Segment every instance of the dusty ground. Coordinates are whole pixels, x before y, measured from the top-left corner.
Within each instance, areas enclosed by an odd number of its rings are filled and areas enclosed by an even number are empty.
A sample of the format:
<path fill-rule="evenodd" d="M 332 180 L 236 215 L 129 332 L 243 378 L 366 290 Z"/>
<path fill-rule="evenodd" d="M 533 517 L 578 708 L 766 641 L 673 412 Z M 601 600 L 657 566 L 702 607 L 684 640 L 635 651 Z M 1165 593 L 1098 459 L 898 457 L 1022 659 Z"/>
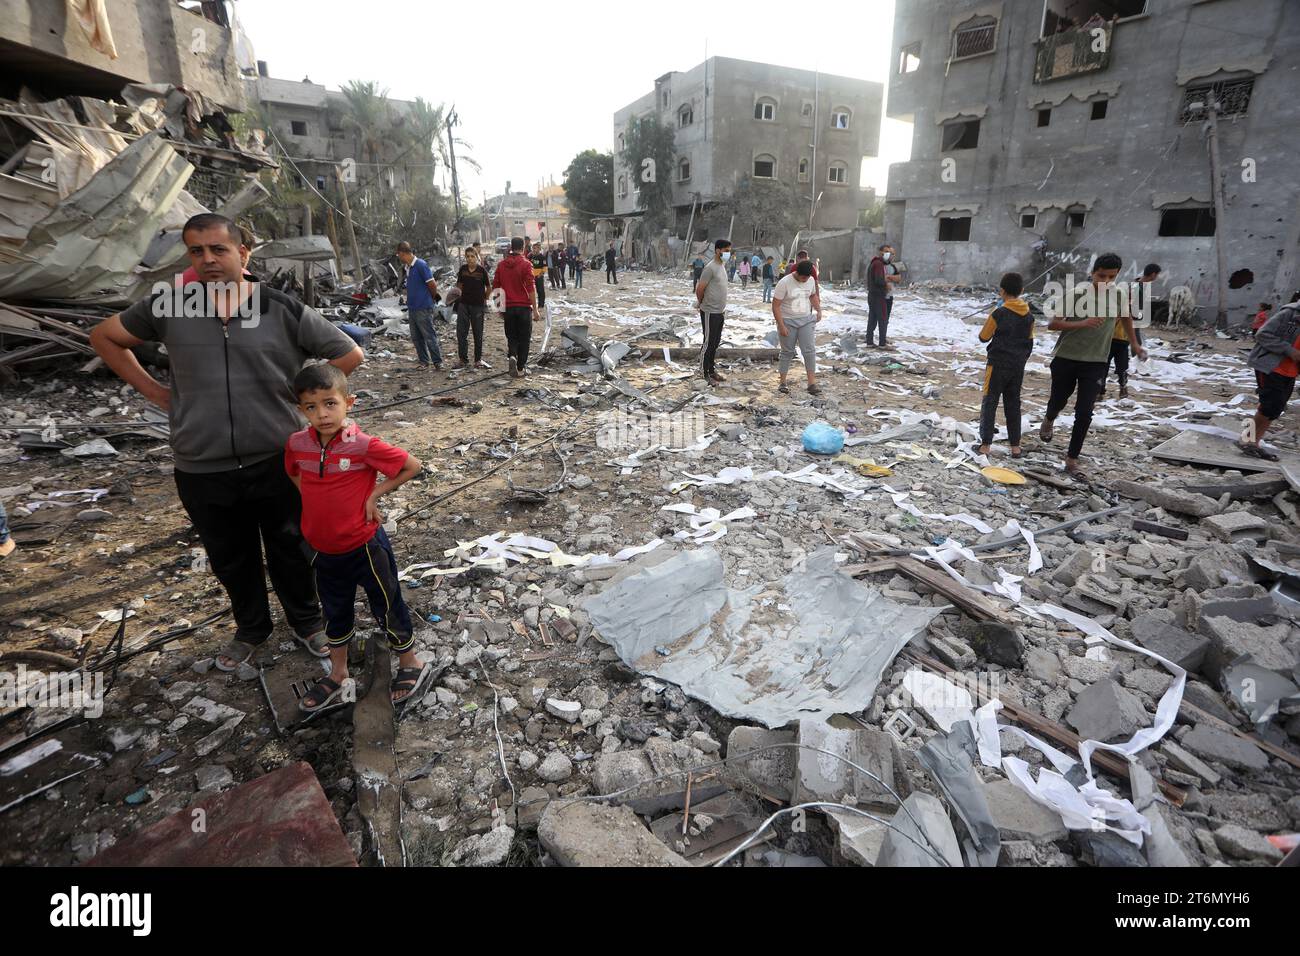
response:
<path fill-rule="evenodd" d="M 596 414 L 613 407 L 596 375 L 576 370 L 584 358 L 554 354 L 525 381 L 494 377 L 451 392 L 455 406 L 422 399 L 368 414 L 367 408 L 481 378 L 482 371 L 419 372 L 407 339 L 379 338 L 353 380 L 362 427 L 419 455 L 429 471 L 387 499 L 399 565 L 449 562 L 443 551 L 486 534 L 517 531 L 559 542 L 567 552 L 612 551 L 669 535 L 683 525 L 657 508 L 670 498 L 657 469 L 624 477 L 595 439 Z M 233 626 L 225 617 L 123 665 L 103 716 L 61 734 L 66 749 L 101 755 L 105 764 L 0 815 L 0 863 L 70 864 L 200 797 L 196 769 L 209 781 L 224 766 L 235 784 L 299 758 L 311 761 L 354 847 L 362 850 L 362 827 L 354 802 L 346 711 L 281 740 L 276 736 L 257 682 L 200 668 L 228 639 Z M 127 649 L 223 609 L 225 595 L 196 561 L 198 543 L 176 498 L 165 445 L 146 438 L 110 438 L 120 454 L 112 459 L 71 460 L 49 451 L 3 455 L 19 433 L 0 430 L 1 487 L 32 486 L 34 492 L 5 495 L 20 550 L 0 565 L 0 648 L 45 650 L 94 660 L 116 628 L 98 615 L 128 603 Z M 397 750 L 404 773 L 437 764 L 407 803 L 414 817 L 407 847 L 422 863 L 443 861 L 464 835 L 486 832 L 515 799 L 498 770 L 492 684 L 525 707 L 499 729 L 515 750 L 561 743 L 583 761 L 602 748 L 598 738 L 529 715 L 535 699 L 599 685 L 613 698 L 606 719 L 634 719 L 643 703 L 633 675 L 582 627 L 567 641 L 541 635 L 535 620 L 508 636 L 510 671 L 450 663 L 465 625 L 507 625 L 521 618 L 517 595 L 556 588 L 560 573 L 517 567 L 507 577 L 476 571 L 460 577 L 425 579 L 405 592 L 414 615 L 442 619 L 421 629 L 422 647 L 461 678 L 402 723 Z M 737 423 L 759 434 L 759 445 L 796 445 L 802 424 L 815 418 L 864 432 L 892 422 L 872 409 L 934 411 L 967 423 L 977 419 L 982 350 L 976 340 L 981 296 L 900 292 L 891 328 L 893 367 L 847 359 L 830 350 L 821 358 L 825 396 L 814 399 L 797 386 L 789 397 L 778 394 L 771 363 L 723 363 L 728 382 L 711 393 L 726 403 L 699 407 L 709 427 Z M 1171 472 L 1174 466 L 1136 455 L 1165 435 L 1155 421 L 1176 414 L 1238 428 L 1242 415 L 1222 417 L 1234 395 L 1250 391 L 1238 363 L 1249 343 L 1163 329 L 1147 337 L 1158 362 L 1135 378 L 1133 401 L 1105 400 L 1084 457 L 1094 482 Z M 589 323 L 593 340 L 627 336 L 665 319 L 699 343 L 686 278 L 628 273 L 617 288 L 588 273 L 585 289 L 548 292 L 559 329 L 567 321 Z M 74 422 L 120 398 L 108 418 L 134 419 L 143 402 L 115 379 L 66 374 L 38 376 L 5 396 L 7 426 L 29 421 Z M 628 358 L 618 368 L 627 381 L 670 407 L 702 390 L 688 367 Z M 757 288 L 736 285 L 724 345 L 758 346 L 770 326 Z M 246 713 L 227 741 L 204 757 L 193 750 L 215 727 L 191 716 L 178 727 L 181 706 L 197 693 Z M 778 526 L 808 550 L 835 537 L 839 499 L 821 491 L 824 511 L 805 513 L 806 498 Z M 699 731 L 723 741 L 733 723 L 693 701 L 653 715 L 679 739 Z M 865 326 L 865 299 L 834 292 L 819 342 L 824 345 Z M 1100 506 L 1084 488 L 1067 503 L 998 498 L 1002 513 L 1076 515 Z M 571 423 L 561 437 L 415 518 L 402 516 Z M 916 487 L 914 501 L 938 511 L 982 481 L 959 470 L 952 488 Z M 1048 388 L 1041 343 L 1025 380 L 1025 412 L 1036 425 Z M 110 489 L 94 503 L 17 511 L 32 496 L 88 488 Z M 545 488 L 564 474 L 583 479 L 537 504 L 512 503 L 510 487 Z M 1066 439 L 1044 448 L 1032 434 L 1024 439 L 1031 466 L 1055 470 Z M 501 327 L 489 317 L 485 358 L 499 370 L 505 368 Z M 278 631 L 261 661 L 269 666 L 301 658 Z M 32 714 L 9 714 L 0 725 L 0 744 L 31 728 Z M 706 464 L 683 460 L 675 472 L 740 464 L 714 449 Z M 542 787 L 552 794 L 590 789 L 583 773 Z M 536 843 L 518 840 L 509 861 L 534 861 Z M 739 489 L 723 489 L 709 501 L 746 503 Z M 64 426 L 68 440 L 85 441 L 96 434 Z M 1281 446 L 1295 448 L 1294 431 L 1273 436 Z M 777 524 L 776 505 L 754 520 Z M 94 508 L 108 514 L 78 521 L 78 512 Z M 444 352 L 454 353 L 454 334 L 443 333 Z M 925 385 L 938 388 L 938 398 L 921 397 Z M 124 802 L 143 790 L 145 803 Z"/>

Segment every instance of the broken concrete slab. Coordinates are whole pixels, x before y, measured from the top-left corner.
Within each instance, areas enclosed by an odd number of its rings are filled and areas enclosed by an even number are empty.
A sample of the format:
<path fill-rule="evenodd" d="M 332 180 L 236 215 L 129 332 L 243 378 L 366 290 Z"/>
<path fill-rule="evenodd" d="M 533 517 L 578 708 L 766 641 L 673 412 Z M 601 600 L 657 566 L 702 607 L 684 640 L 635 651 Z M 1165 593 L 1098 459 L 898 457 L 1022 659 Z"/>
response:
<path fill-rule="evenodd" d="M 1156 867 L 1192 867 L 1205 865 L 1205 860 L 1192 828 L 1173 807 L 1163 800 L 1158 800 L 1141 812 L 1151 826 L 1151 831 L 1143 841 L 1143 850 L 1150 865 Z"/>
<path fill-rule="evenodd" d="M 514 840 L 515 830 L 508 826 L 498 826 L 485 833 L 470 837 L 459 844 L 452 855 L 452 862 L 460 866 L 477 867 L 498 866 L 505 863 Z"/>
<path fill-rule="evenodd" d="M 955 832 L 941 802 L 935 796 L 921 792 L 915 792 L 908 796 L 890 822 L 894 828 L 887 832 L 876 861 L 877 867 L 940 867 L 944 863 L 952 867 L 964 866 Z"/>
<path fill-rule="evenodd" d="M 1217 787 L 1221 780 L 1221 776 L 1203 761 L 1189 752 L 1171 739 L 1167 738 L 1161 742 L 1161 750 L 1168 758 L 1170 765 L 1178 770 L 1196 776 L 1207 786 L 1211 788 Z"/>
<path fill-rule="evenodd" d="M 1004 841 L 1029 841 L 1037 844 L 1057 842 L 1068 837 L 1068 831 L 1059 813 L 1033 799 L 1028 793 L 1007 779 L 999 779 L 983 786 L 983 791 L 994 821 Z"/>
<path fill-rule="evenodd" d="M 750 783 L 760 791 L 784 802 L 792 802 L 796 769 L 796 748 L 787 746 L 747 756 L 742 755 L 762 748 L 796 743 L 798 734 L 794 731 L 773 731 L 753 726 L 738 726 L 728 735 L 726 769 L 737 781 Z"/>
<path fill-rule="evenodd" d="M 1105 678 L 1084 689 L 1077 697 L 1074 705 L 1065 719 L 1083 738 L 1111 742 L 1129 739 L 1139 728 L 1151 726 L 1151 718 L 1140 701 L 1111 678 Z"/>
<path fill-rule="evenodd" d="M 1216 845 L 1226 855 L 1237 859 L 1276 862 L 1282 859 L 1282 853 L 1260 833 L 1235 824 L 1227 824 L 1215 830 L 1213 834 Z"/>
<path fill-rule="evenodd" d="M 1170 624 L 1156 616 L 1156 612 L 1147 612 L 1134 618 L 1130 626 L 1134 641 L 1144 648 L 1189 671 L 1197 671 L 1201 666 L 1210 643 L 1209 639 Z"/>
<path fill-rule="evenodd" d="M 1264 519 L 1245 511 L 1234 511 L 1209 516 L 1201 520 L 1201 527 L 1217 538 L 1230 543 L 1248 539 L 1253 540 L 1265 537 L 1268 526 Z"/>
<path fill-rule="evenodd" d="M 552 801 L 543 813 L 538 826 L 538 836 L 542 846 L 563 867 L 690 867 L 690 863 L 674 852 L 648 830 L 630 808 L 605 806 L 588 801 Z"/>
<path fill-rule="evenodd" d="M 828 809 L 826 815 L 837 835 L 836 848 L 847 861 L 859 866 L 875 866 L 889 829 L 886 823 L 849 811 Z M 888 814 L 867 810 L 883 820 L 888 818 Z"/>
<path fill-rule="evenodd" d="M 1182 586 L 1205 590 L 1227 584 L 1249 583 L 1252 579 L 1245 556 L 1231 545 L 1219 544 L 1197 551 L 1182 574 Z"/>
<path fill-rule="evenodd" d="M 1268 756 L 1250 741 L 1222 731 L 1207 724 L 1199 724 L 1181 738 L 1180 744 L 1192 753 L 1204 759 L 1217 762 L 1233 768 L 1247 770 L 1262 770 L 1268 766 Z"/>
<path fill-rule="evenodd" d="M 1176 489 L 1121 479 L 1111 482 L 1112 489 L 1125 497 L 1143 500 L 1152 505 L 1171 512 L 1202 518 L 1219 513 L 1220 509 L 1217 501 L 1204 495 L 1185 492 Z"/>
<path fill-rule="evenodd" d="M 1283 676 L 1289 676 L 1297 665 L 1297 657 L 1282 643 L 1289 640 L 1291 629 L 1288 624 L 1280 623 L 1265 627 L 1253 623 L 1238 621 L 1222 616 L 1202 616 L 1199 623 L 1199 632 L 1210 640 L 1203 665 L 1204 673 L 1219 683 L 1225 670 L 1242 657 L 1248 655 L 1256 665 Z"/>
<path fill-rule="evenodd" d="M 798 742 L 806 747 L 797 750 L 793 803 L 818 801 L 844 802 L 846 796 L 852 796 L 858 804 L 895 806 L 897 802 L 890 794 L 894 778 L 895 739 L 890 733 L 860 726 L 836 727 L 825 721 L 811 719 L 799 721 Z M 836 754 L 860 766 L 880 779 L 876 780 L 829 754 Z"/>

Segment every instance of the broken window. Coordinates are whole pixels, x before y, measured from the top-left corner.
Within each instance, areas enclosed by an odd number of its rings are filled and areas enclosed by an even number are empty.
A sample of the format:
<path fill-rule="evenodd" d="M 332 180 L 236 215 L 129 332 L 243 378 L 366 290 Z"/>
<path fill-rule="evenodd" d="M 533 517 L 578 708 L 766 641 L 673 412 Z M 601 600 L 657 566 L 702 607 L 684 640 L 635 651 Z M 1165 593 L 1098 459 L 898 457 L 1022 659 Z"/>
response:
<path fill-rule="evenodd" d="M 627 179 L 625 175 L 620 175 L 618 178 L 618 196 L 624 198 L 628 195 Z"/>
<path fill-rule="evenodd" d="M 617 138 L 618 150 L 621 154 L 625 149 L 625 137 L 623 133 L 619 133 Z"/>
<path fill-rule="evenodd" d="M 848 109 L 844 107 L 838 107 L 832 112 L 831 123 L 831 129 L 849 129 L 850 113 Z"/>
<path fill-rule="evenodd" d="M 920 61 L 919 57 L 921 49 L 921 43 L 917 42 L 904 46 L 900 49 L 897 70 L 900 75 L 916 71 L 919 67 Z"/>
<path fill-rule="evenodd" d="M 1092 101 L 1090 119 L 1094 121 L 1104 119 L 1107 114 L 1108 104 L 1108 100 L 1103 100 Z"/>
<path fill-rule="evenodd" d="M 1186 87 L 1178 121 L 1185 123 L 1204 119 L 1209 101 L 1213 97 L 1218 117 L 1233 117 L 1247 114 L 1255 77 L 1222 81 Z"/>
<path fill-rule="evenodd" d="M 1215 235 L 1216 221 L 1213 208 L 1207 206 L 1187 206 L 1189 207 L 1169 208 L 1162 210 L 1158 233 L 1161 237 L 1207 237 Z"/>
<path fill-rule="evenodd" d="M 691 175 L 691 166 L 689 158 L 681 158 L 678 162 L 678 181 L 684 181 L 689 180 Z"/>
<path fill-rule="evenodd" d="M 1113 19 L 1120 19 L 1140 15 L 1146 11 L 1146 0 L 1045 0 L 1042 37 L 1077 29 L 1101 26 Z"/>
<path fill-rule="evenodd" d="M 769 98 L 762 98 L 755 103 L 754 112 L 754 118 L 758 120 L 769 121 L 775 121 L 776 105 L 775 101 Z"/>
<path fill-rule="evenodd" d="M 946 216 L 940 218 L 938 241 L 945 242 L 954 241 L 969 242 L 972 216 Z"/>
<path fill-rule="evenodd" d="M 307 136 L 307 125 L 305 121 L 293 120 L 291 122 L 292 135 L 299 136 Z"/>
<path fill-rule="evenodd" d="M 1037 214 L 1033 211 L 1029 211 L 1020 213 L 1020 228 L 1035 229 Z"/>
<path fill-rule="evenodd" d="M 810 178 L 809 171 L 809 159 L 805 157 L 799 160 L 798 169 L 798 182 L 808 182 Z"/>
<path fill-rule="evenodd" d="M 664 108 L 667 108 L 669 104 L 669 92 L 665 90 L 662 94 L 662 103 Z"/>
<path fill-rule="evenodd" d="M 684 127 L 691 125 L 693 122 L 693 108 L 688 105 L 682 107 L 679 111 L 679 126 Z"/>
<path fill-rule="evenodd" d="M 775 178 L 775 158 L 770 155 L 764 154 L 756 157 L 753 162 L 753 176 L 756 178 L 766 178 L 770 179 Z"/>
<path fill-rule="evenodd" d="M 961 26 L 954 32 L 951 59 L 956 60 L 979 55 L 990 52 L 994 49 L 997 24 L 997 19 L 990 17 L 979 17 L 971 20 Z"/>
<path fill-rule="evenodd" d="M 1038 109 L 1037 124 L 1038 127 L 1046 127 L 1050 124 L 1051 108 Z"/>
<path fill-rule="evenodd" d="M 323 191 L 325 188 L 325 176 L 316 176 L 316 187 L 318 191 Z"/>
<path fill-rule="evenodd" d="M 1082 210 L 1071 210 L 1067 212 L 1066 232 L 1068 234 L 1076 230 L 1083 230 L 1086 220 L 1086 211 Z"/>
<path fill-rule="evenodd" d="M 828 182 L 838 184 L 848 184 L 847 167 L 845 163 L 836 161 L 831 163 L 828 169 Z"/>
<path fill-rule="evenodd" d="M 980 119 L 965 121 L 945 123 L 942 129 L 942 151 L 949 151 L 967 149 L 973 149 L 978 146 L 980 123 Z"/>
<path fill-rule="evenodd" d="M 813 116 L 814 110 L 814 105 L 812 101 L 804 100 L 801 105 L 801 117 L 810 118 Z"/>

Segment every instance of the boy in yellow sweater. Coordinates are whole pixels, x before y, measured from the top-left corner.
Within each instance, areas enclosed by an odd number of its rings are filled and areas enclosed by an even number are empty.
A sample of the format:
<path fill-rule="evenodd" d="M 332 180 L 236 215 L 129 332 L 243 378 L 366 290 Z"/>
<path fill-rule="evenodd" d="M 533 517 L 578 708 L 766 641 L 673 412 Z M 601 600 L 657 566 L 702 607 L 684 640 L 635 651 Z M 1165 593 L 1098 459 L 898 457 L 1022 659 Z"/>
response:
<path fill-rule="evenodd" d="M 988 363 L 985 374 L 980 429 L 981 445 L 978 453 L 985 455 L 989 453 L 994 436 L 997 407 L 1000 400 L 1003 404 L 1012 458 L 1021 458 L 1021 416 L 1020 395 L 1025 365 L 1032 350 L 1034 322 L 1027 303 L 1020 297 L 1023 290 L 1023 279 L 1019 273 L 1007 273 L 999 280 L 1003 303 L 990 314 L 979 334 L 980 341 L 987 342 Z"/>

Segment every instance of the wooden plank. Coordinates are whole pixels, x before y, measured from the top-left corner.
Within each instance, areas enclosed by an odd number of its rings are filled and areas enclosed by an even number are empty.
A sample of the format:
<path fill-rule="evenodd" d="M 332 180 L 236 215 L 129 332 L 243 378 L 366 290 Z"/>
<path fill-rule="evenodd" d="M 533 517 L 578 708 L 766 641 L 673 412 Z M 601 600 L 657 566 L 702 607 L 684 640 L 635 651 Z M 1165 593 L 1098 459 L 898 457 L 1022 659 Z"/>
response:
<path fill-rule="evenodd" d="M 1176 540 L 1187 540 L 1189 536 L 1188 530 L 1162 525 L 1134 517 L 1132 521 L 1132 527 L 1136 531 L 1162 536 Z"/>

